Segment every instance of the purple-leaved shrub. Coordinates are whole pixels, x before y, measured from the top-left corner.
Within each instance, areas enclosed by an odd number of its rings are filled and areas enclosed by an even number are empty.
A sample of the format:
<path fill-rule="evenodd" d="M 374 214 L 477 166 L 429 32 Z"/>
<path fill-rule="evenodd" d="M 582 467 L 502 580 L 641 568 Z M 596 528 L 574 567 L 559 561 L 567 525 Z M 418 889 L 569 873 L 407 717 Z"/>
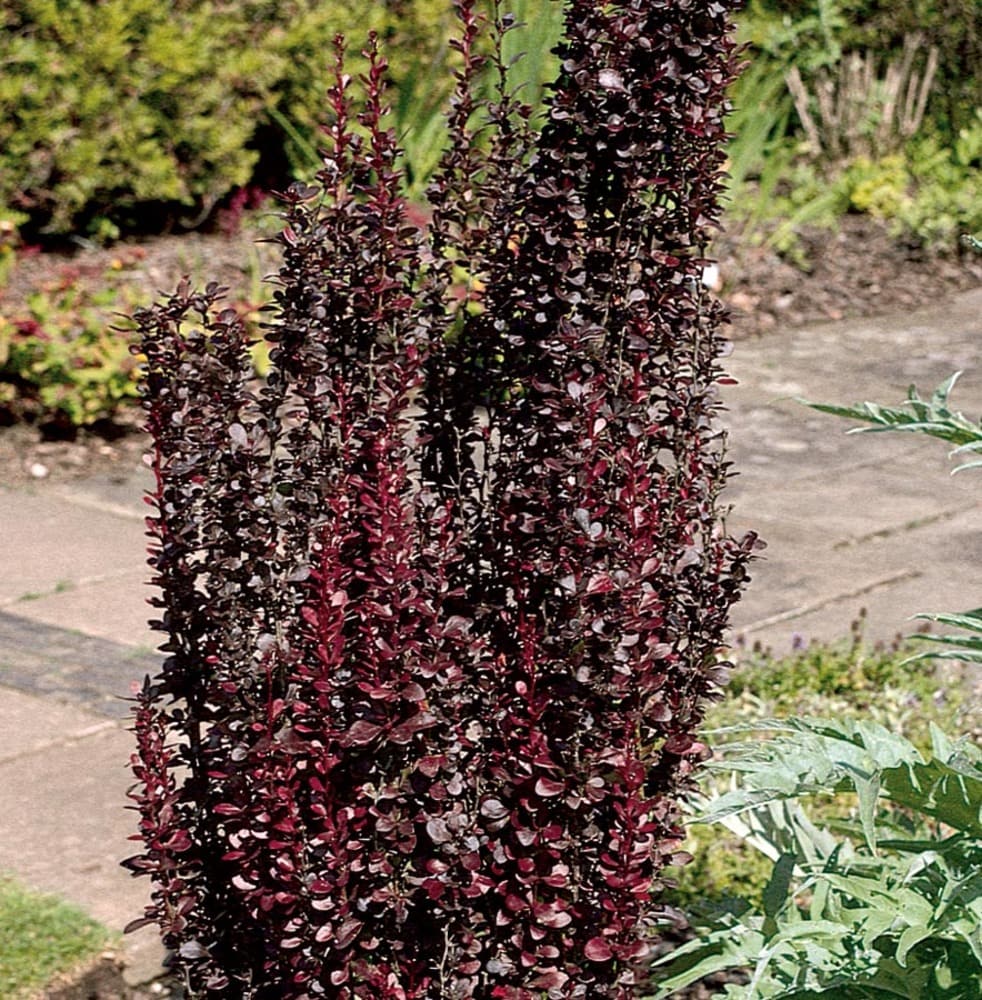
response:
<path fill-rule="evenodd" d="M 356 109 L 339 39 L 322 168 L 312 184 L 295 184 L 283 196 L 282 258 L 267 335 L 273 346 L 267 380 L 254 382 L 242 323 L 219 305 L 222 289 L 181 287 L 168 301 L 137 314 L 145 359 L 144 398 L 156 480 L 149 526 L 166 661 L 138 698 L 134 766 L 143 850 L 126 864 L 154 885 L 145 921 L 157 923 L 193 998 L 632 998 L 656 934 L 662 869 L 681 862 L 678 793 L 705 752 L 694 733 L 726 670 L 716 656 L 754 544 L 726 536 L 718 501 L 728 470 L 718 426 L 722 308 L 700 284 L 706 245 L 718 221 L 726 88 L 736 70 L 729 0 L 571 0 L 546 125 L 539 134 L 501 64 L 501 40 L 512 22 L 497 5 L 482 19 L 473 0 L 460 0 L 459 76 L 449 115 L 451 141 L 431 190 L 427 226 L 412 225 L 400 194 L 399 147 L 385 123 L 384 60 L 372 40 L 362 103 Z M 489 60 L 501 83 L 491 103 L 472 96 Z"/>

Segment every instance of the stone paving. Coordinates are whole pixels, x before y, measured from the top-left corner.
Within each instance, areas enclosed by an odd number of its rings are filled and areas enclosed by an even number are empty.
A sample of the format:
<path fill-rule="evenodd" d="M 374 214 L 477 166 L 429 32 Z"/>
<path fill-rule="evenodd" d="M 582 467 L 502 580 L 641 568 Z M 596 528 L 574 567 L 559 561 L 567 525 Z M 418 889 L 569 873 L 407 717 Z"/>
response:
<path fill-rule="evenodd" d="M 768 543 L 748 592 L 734 614 L 735 632 L 785 651 L 795 634 L 805 638 L 836 639 L 863 607 L 868 610 L 867 633 L 871 639 L 889 638 L 912 627 L 907 618 L 920 611 L 961 610 L 979 606 L 982 589 L 982 489 L 973 471 L 952 476 L 944 442 L 906 434 L 846 434 L 848 422 L 802 407 L 794 397 L 845 404 L 866 400 L 898 405 L 912 382 L 927 394 L 957 369 L 966 372 L 954 390 L 952 405 L 970 415 L 982 415 L 982 289 L 918 313 L 873 320 L 846 321 L 783 333 L 737 345 L 729 367 L 739 384 L 727 392 L 732 460 L 738 473 L 730 488 L 733 528 L 754 527 Z"/>
<path fill-rule="evenodd" d="M 862 607 L 867 609 L 867 636 L 884 639 L 910 628 L 909 616 L 920 610 L 962 610 L 982 604 L 982 506 L 973 472 L 951 477 L 943 443 L 896 435 L 845 435 L 845 423 L 802 407 L 795 396 L 830 402 L 899 402 L 911 381 L 927 392 L 958 368 L 967 371 L 954 396 L 955 406 L 970 414 L 982 414 L 982 288 L 912 314 L 795 330 L 737 344 L 728 366 L 740 383 L 725 390 L 735 477 L 729 490 L 732 530 L 754 527 L 768 543 L 746 597 L 734 615 L 734 634 L 785 652 L 795 638 L 841 638 Z M 131 740 L 126 721 L 130 686 L 156 667 L 155 640 L 147 628 L 142 492 L 148 481 L 142 467 L 116 476 L 63 483 L 39 482 L 26 489 L 0 488 L 0 788 L 0 870 L 73 901 L 116 930 L 141 912 L 147 885 L 119 869 L 118 860 L 135 851 L 127 839 L 134 828 L 133 814 L 124 810 Z M 129 980 L 145 981 L 158 973 L 161 951 L 149 928 L 126 939 Z"/>

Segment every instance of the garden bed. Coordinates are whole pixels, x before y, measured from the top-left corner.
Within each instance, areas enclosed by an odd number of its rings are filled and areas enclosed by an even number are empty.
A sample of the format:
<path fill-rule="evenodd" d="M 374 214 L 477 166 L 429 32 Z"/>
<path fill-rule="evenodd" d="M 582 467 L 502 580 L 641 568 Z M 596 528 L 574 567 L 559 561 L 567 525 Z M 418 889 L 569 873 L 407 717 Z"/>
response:
<path fill-rule="evenodd" d="M 790 263 L 768 246 L 738 245 L 735 239 L 725 235 L 718 248 L 721 293 L 731 310 L 733 339 L 768 335 L 773 331 L 846 318 L 910 310 L 982 283 L 982 258 L 932 255 L 897 240 L 884 224 L 865 216 L 845 216 L 837 232 L 819 229 L 804 230 L 800 241 L 806 269 Z M 184 273 L 201 282 L 204 274 L 230 287 L 230 299 L 248 305 L 261 277 L 276 267 L 275 248 L 255 242 L 262 235 L 254 223 L 236 235 L 191 233 L 166 235 L 106 248 L 78 247 L 71 253 L 32 253 L 20 255 L 0 293 L 0 308 L 11 317 L 23 308 L 31 291 L 68 277 L 85 289 L 96 290 L 114 270 L 134 300 L 145 301 L 173 288 Z M 0 482 L 10 485 L 40 478 L 68 479 L 116 470 L 126 474 L 139 464 L 143 448 L 139 410 L 134 407 L 115 424 L 80 432 L 74 440 L 46 440 L 34 426 L 19 424 L 0 428 Z M 268 230 L 276 223 L 267 216 L 262 225 Z"/>
<path fill-rule="evenodd" d="M 960 256 L 931 254 L 892 235 L 887 225 L 868 216 L 848 215 L 841 218 L 838 230 L 805 228 L 800 240 L 804 269 L 789 262 L 768 246 L 752 246 L 725 235 L 718 248 L 723 295 L 732 311 L 734 338 L 765 335 L 770 331 L 841 319 L 907 311 L 982 284 L 982 258 L 966 253 Z"/>

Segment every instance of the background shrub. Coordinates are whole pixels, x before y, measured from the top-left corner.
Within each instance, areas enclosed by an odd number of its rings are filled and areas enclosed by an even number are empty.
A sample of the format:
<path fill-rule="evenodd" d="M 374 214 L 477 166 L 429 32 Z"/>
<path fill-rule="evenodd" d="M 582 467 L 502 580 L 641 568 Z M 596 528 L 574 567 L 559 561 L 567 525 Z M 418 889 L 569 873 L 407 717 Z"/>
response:
<path fill-rule="evenodd" d="M 810 71 L 825 65 L 835 65 L 843 51 L 870 49 L 884 57 L 902 49 L 906 36 L 921 34 L 924 49 L 935 45 L 940 53 L 939 86 L 932 96 L 931 117 L 944 123 L 948 139 L 969 123 L 982 99 L 982 15 L 973 0 L 916 0 L 902 4 L 881 0 L 750 0 L 744 22 L 745 29 L 762 54 Z"/>
<path fill-rule="evenodd" d="M 451 9 L 439 0 L 407 0 L 359 5 L 311 0 L 186 0 L 166 5 L 147 0 L 4 0 L 0 7 L 0 47 L 4 68 L 0 94 L 0 205 L 29 214 L 33 225 L 53 234 L 89 228 L 98 235 L 112 235 L 115 228 L 152 228 L 154 204 L 159 222 L 178 215 L 185 222 L 199 221 L 226 193 L 253 180 L 283 186 L 302 157 L 297 138 L 316 144 L 316 122 L 330 78 L 330 46 L 335 33 L 347 30 L 360 39 L 372 28 L 388 39 L 404 65 L 427 61 L 444 42 Z"/>
<path fill-rule="evenodd" d="M 977 228 L 980 221 L 980 134 L 982 8 L 959 0 L 927 0 L 901 5 L 861 0 L 828 0 L 794 4 L 776 0 L 753 0 L 741 19 L 741 35 L 749 44 L 754 66 L 731 91 L 735 108 L 729 127 L 738 134 L 730 147 L 731 219 L 740 223 L 745 237 L 767 241 L 793 258 L 797 255 L 797 233 L 803 225 L 832 226 L 846 212 L 868 213 L 887 222 L 896 235 L 940 251 L 956 251 L 958 232 Z M 897 106 L 884 99 L 888 65 L 893 73 L 907 62 L 914 82 L 934 76 L 923 117 L 900 115 L 892 126 L 883 120 L 889 108 L 906 105 L 906 84 Z M 849 81 L 848 66 L 860 56 L 869 63 L 873 81 Z M 815 121 L 825 143 L 817 149 L 806 115 Z M 825 90 L 838 114 L 827 114 L 818 95 Z M 787 81 L 796 81 L 794 101 Z"/>
<path fill-rule="evenodd" d="M 311 177 L 319 167 L 319 109 L 331 76 L 326 54 L 337 31 L 353 39 L 349 65 L 355 75 L 365 68 L 359 52 L 368 29 L 380 33 L 389 54 L 394 126 L 406 151 L 406 183 L 412 197 L 420 201 L 447 139 L 440 112 L 458 57 L 448 43 L 453 5 L 445 0 L 390 0 L 354 5 L 338 0 L 185 0 L 168 6 L 143 0 L 0 0 L 0 51 L 6 68 L 0 86 L 0 217 L 25 222 L 30 235 L 86 232 L 98 239 L 175 224 L 197 226 L 239 186 L 283 189 L 291 178 Z M 915 147 L 879 151 L 904 156 L 905 173 L 891 202 L 875 202 L 898 231 L 937 248 L 952 248 L 955 229 L 973 229 L 978 203 L 978 155 L 965 152 L 978 141 L 977 109 L 982 101 L 982 14 L 972 0 L 919 0 L 902 6 L 879 0 L 755 0 L 740 14 L 741 34 L 751 43 L 755 69 L 731 91 L 735 109 L 730 128 L 739 134 L 730 149 L 734 219 L 784 250 L 794 250 L 795 231 L 806 222 L 829 224 L 846 211 L 865 211 L 863 193 L 854 201 L 841 168 L 850 167 L 852 179 L 864 165 L 800 161 L 803 132 L 784 79 L 795 68 L 812 91 L 819 71 L 836 73 L 845 54 L 872 50 L 882 65 L 901 56 L 906 39 L 916 32 L 922 39 L 918 68 L 932 46 L 939 52 L 937 78 Z M 515 0 L 501 8 L 528 27 L 512 33 L 505 62 L 523 51 L 529 54 L 508 69 L 512 86 L 522 86 L 522 99 L 540 109 L 544 83 L 554 75 L 561 6 L 553 0 Z M 873 174 L 882 172 L 878 154 L 865 150 Z M 491 73 L 479 86 L 486 97 L 495 83 Z"/>

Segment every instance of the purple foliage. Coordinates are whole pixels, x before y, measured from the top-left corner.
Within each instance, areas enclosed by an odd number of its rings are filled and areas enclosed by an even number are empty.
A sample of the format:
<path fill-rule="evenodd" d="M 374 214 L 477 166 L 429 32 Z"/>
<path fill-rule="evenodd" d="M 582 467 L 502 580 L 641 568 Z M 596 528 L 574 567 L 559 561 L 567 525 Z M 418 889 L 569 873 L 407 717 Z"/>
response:
<path fill-rule="evenodd" d="M 460 0 L 461 68 L 450 114 L 451 143 L 430 193 L 432 218 L 424 232 L 409 222 L 399 191 L 398 146 L 384 122 L 384 62 L 372 40 L 364 103 L 356 113 L 339 43 L 323 167 L 313 183 L 288 190 L 269 339 L 274 344 L 268 380 L 253 382 L 244 330 L 213 285 L 200 294 L 183 285 L 167 302 L 137 314 L 146 362 L 144 397 L 157 484 L 148 521 L 167 661 L 138 699 L 134 766 L 143 852 L 126 863 L 154 883 L 145 920 L 158 923 L 194 998 L 632 998 L 654 937 L 662 869 L 681 860 L 677 795 L 706 751 L 693 735 L 726 670 L 716 657 L 754 545 L 725 535 L 717 499 L 729 471 L 717 426 L 721 309 L 700 284 L 706 244 L 718 221 L 726 86 L 737 69 L 728 16 L 736 0 L 571 0 L 547 125 L 536 135 L 518 95 L 508 93 L 499 51 L 508 18 L 480 19 L 471 0 Z M 481 105 L 472 94 L 488 61 L 502 79 L 496 99 Z"/>

